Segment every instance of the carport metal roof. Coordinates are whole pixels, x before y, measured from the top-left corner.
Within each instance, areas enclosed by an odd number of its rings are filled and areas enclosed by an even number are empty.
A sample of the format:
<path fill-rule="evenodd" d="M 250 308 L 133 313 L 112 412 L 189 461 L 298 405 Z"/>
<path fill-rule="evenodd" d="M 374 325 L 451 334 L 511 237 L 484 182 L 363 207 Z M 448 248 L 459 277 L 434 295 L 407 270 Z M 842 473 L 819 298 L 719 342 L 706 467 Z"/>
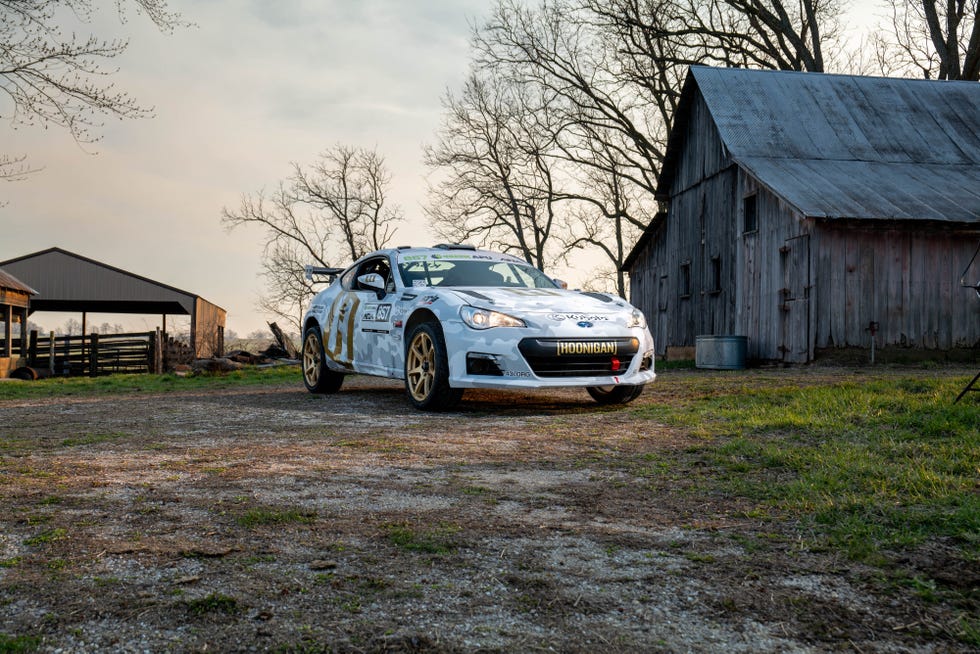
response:
<path fill-rule="evenodd" d="M 210 304 L 193 294 L 53 246 L 49 249 L 1 262 L 0 267 L 34 289 L 38 294 L 31 299 L 31 311 L 42 311 L 190 315 L 194 315 L 197 301 Z"/>

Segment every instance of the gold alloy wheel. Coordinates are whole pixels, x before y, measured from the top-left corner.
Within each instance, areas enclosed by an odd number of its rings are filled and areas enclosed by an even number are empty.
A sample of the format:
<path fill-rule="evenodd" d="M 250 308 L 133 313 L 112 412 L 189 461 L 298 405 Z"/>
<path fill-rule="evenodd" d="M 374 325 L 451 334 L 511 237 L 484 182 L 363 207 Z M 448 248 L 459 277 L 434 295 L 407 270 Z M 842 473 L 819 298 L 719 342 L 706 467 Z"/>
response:
<path fill-rule="evenodd" d="M 423 402 L 431 393 L 435 377 L 435 370 L 436 366 L 434 342 L 428 333 L 421 331 L 414 336 L 409 348 L 406 364 L 406 373 L 409 391 L 414 400 Z"/>
<path fill-rule="evenodd" d="M 305 339 L 303 351 L 303 372 L 306 383 L 311 388 L 316 386 L 319 380 L 320 372 L 321 354 L 319 341 L 313 333 L 309 333 Z"/>

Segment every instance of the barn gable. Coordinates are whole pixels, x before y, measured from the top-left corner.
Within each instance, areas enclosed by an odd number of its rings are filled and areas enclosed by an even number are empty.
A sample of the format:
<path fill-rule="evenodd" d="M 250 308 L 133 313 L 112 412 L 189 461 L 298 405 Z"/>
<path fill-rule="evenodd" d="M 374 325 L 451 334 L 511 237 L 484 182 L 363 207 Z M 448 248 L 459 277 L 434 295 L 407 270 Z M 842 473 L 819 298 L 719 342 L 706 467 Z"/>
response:
<path fill-rule="evenodd" d="M 905 219 L 974 222 L 980 220 L 980 85 L 973 82 L 950 82 L 753 70 L 692 67 L 683 92 L 683 98 L 661 175 L 658 195 L 665 200 L 672 192 L 680 158 L 689 145 L 683 142 L 687 125 L 695 119 L 690 108 L 703 101 L 727 155 L 804 216 L 852 219 Z"/>
<path fill-rule="evenodd" d="M 692 349 L 697 335 L 748 335 L 750 359 L 807 362 L 829 349 L 877 346 L 945 350 L 980 347 L 980 303 L 964 295 L 956 282 L 980 235 L 980 84 L 752 70 L 692 67 L 683 88 L 656 194 L 669 210 L 651 223 L 623 265 L 631 279 L 631 300 L 646 313 L 662 356 L 670 348 Z"/>

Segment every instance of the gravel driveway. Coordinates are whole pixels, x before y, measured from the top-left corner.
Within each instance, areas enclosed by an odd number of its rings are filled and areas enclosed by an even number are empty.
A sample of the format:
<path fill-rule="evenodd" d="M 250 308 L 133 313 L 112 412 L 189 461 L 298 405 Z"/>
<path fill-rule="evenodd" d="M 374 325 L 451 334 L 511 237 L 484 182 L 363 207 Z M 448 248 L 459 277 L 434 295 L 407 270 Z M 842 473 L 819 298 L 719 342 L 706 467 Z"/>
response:
<path fill-rule="evenodd" d="M 813 652 L 932 652 L 969 651 L 930 627 L 942 618 L 908 592 L 872 593 L 874 570 L 801 546 L 796 526 L 758 522 L 743 501 L 686 487 L 683 469 L 657 469 L 657 464 L 698 444 L 686 433 L 632 415 L 630 408 L 698 391 L 711 376 L 694 371 L 665 373 L 633 406 L 609 409 L 596 406 L 582 390 L 521 394 L 468 392 L 457 412 L 431 415 L 409 409 L 400 384 L 355 377 L 336 396 L 312 397 L 299 384 L 159 395 L 142 394 L 0 402 L 0 652 L 5 638 L 49 652 L 125 651 L 440 652 L 460 651 Z M 793 384 L 798 371 L 749 372 L 752 383 Z"/>

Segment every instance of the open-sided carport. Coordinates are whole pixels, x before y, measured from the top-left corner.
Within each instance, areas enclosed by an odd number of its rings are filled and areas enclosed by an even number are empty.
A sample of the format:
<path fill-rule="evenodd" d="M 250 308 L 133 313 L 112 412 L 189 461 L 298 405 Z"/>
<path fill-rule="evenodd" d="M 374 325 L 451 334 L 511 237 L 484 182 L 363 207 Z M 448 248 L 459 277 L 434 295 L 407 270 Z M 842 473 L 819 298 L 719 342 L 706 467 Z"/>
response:
<path fill-rule="evenodd" d="M 47 311 L 81 313 L 84 334 L 88 313 L 111 313 L 160 315 L 164 326 L 167 315 L 190 315 L 190 343 L 195 355 L 200 358 L 219 355 L 223 352 L 226 311 L 196 295 L 57 247 L 0 262 L 1 267 L 37 292 L 30 302 L 30 313 Z"/>

